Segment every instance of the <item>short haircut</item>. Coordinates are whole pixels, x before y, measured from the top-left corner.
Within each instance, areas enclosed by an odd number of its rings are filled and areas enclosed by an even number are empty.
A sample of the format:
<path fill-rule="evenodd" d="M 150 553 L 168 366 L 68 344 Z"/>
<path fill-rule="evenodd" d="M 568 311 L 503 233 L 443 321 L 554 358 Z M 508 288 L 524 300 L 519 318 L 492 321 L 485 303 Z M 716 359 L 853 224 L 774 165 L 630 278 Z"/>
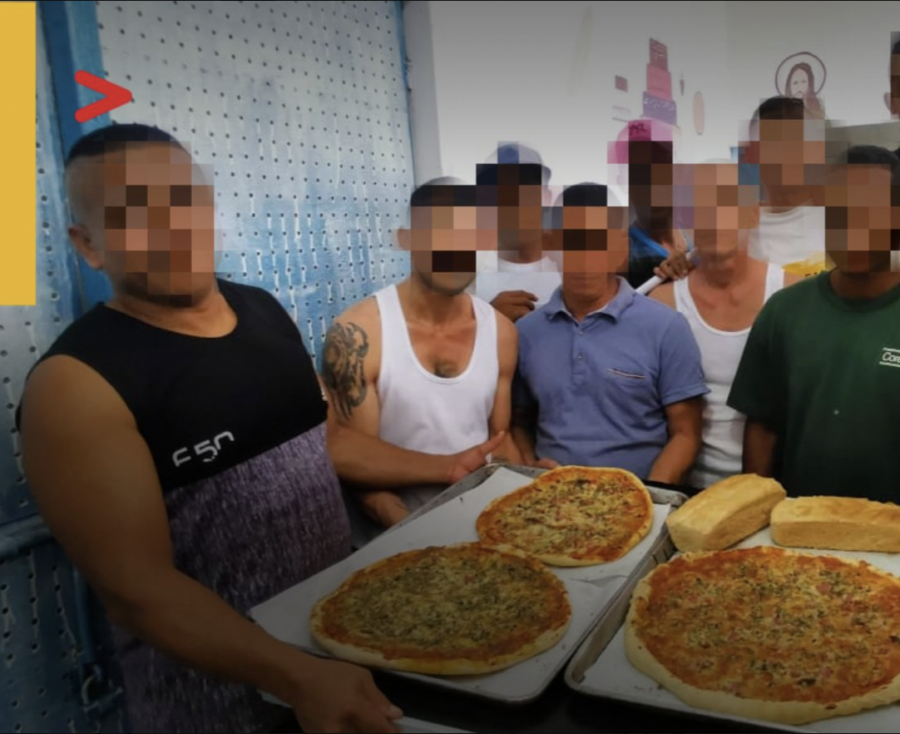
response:
<path fill-rule="evenodd" d="M 892 183 L 900 186 L 900 158 L 893 152 L 883 147 L 871 145 L 858 145 L 848 148 L 835 162 L 840 165 L 864 165 L 879 166 L 888 168 L 892 175 Z"/>
<path fill-rule="evenodd" d="M 604 207 L 608 206 L 609 198 L 607 186 L 591 182 L 584 182 L 566 188 L 557 200 L 557 204 L 562 206 L 585 207 Z"/>
<path fill-rule="evenodd" d="M 428 207 L 476 206 L 476 186 L 466 184 L 458 179 L 447 177 L 442 177 L 430 180 L 416 188 L 413 192 L 410 199 L 410 208 Z"/>
<path fill-rule="evenodd" d="M 806 106 L 802 99 L 785 96 L 774 96 L 762 102 L 755 111 L 751 121 L 755 123 L 761 120 L 805 120 Z"/>
<path fill-rule="evenodd" d="M 611 215 L 608 220 L 608 226 L 612 227 L 627 226 L 627 210 L 618 204 L 615 196 L 609 191 L 607 186 L 591 182 L 586 182 L 567 187 L 557 198 L 551 212 L 550 220 L 554 229 L 563 229 L 563 212 L 566 207 L 607 207 Z"/>
<path fill-rule="evenodd" d="M 893 207 L 900 207 L 900 157 L 895 153 L 885 148 L 871 145 L 857 145 L 849 148 L 837 158 L 836 165 L 863 165 L 878 166 L 888 168 L 891 173 L 891 201 Z"/>
<path fill-rule="evenodd" d="M 900 31 L 895 31 L 891 33 L 892 43 L 892 49 L 891 54 L 900 56 Z"/>
<path fill-rule="evenodd" d="M 476 183 L 480 186 L 515 185 L 523 186 L 527 185 L 540 186 L 546 183 L 545 167 L 536 163 L 485 163 L 476 165 Z"/>
<path fill-rule="evenodd" d="M 65 160 L 66 169 L 77 159 L 98 156 L 112 150 L 120 150 L 130 143 L 155 142 L 169 143 L 184 150 L 184 146 L 169 133 L 158 128 L 140 123 L 130 123 L 126 124 L 113 124 L 93 131 L 84 135 L 72 146 Z"/>

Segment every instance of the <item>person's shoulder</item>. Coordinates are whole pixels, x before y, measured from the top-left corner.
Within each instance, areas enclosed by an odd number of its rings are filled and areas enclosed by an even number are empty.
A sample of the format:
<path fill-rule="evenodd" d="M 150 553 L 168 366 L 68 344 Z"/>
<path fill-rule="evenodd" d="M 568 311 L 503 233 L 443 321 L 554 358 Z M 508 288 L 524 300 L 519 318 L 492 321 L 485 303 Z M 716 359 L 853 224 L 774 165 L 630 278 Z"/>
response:
<path fill-rule="evenodd" d="M 794 304 L 817 298 L 821 291 L 820 279 L 829 277 L 828 271 L 812 276 L 805 276 L 785 274 L 784 286 L 773 294 L 767 301 L 766 306 L 774 303 L 777 309 L 784 304 Z"/>
<path fill-rule="evenodd" d="M 367 326 L 379 320 L 379 309 L 376 294 L 372 294 L 351 305 L 336 317 L 334 321 L 341 324 L 345 325 L 353 323 Z"/>
<path fill-rule="evenodd" d="M 675 290 L 675 283 L 668 281 L 654 288 L 649 295 L 650 300 L 661 303 L 673 309 L 676 309 Z"/>
<path fill-rule="evenodd" d="M 247 301 L 261 301 L 278 303 L 278 301 L 272 293 L 262 287 L 246 284 L 238 283 L 226 278 L 218 277 L 217 284 L 220 293 L 227 299 L 237 298 Z"/>
<path fill-rule="evenodd" d="M 26 418 L 39 423 L 54 422 L 60 432 L 65 432 L 68 426 L 83 426 L 78 422 L 89 419 L 95 429 L 104 421 L 127 421 L 131 415 L 124 402 L 111 384 L 92 367 L 77 357 L 64 353 L 48 354 L 34 368 L 28 376 L 15 416 L 17 426 L 21 427 Z"/>
<path fill-rule="evenodd" d="M 532 334 L 544 327 L 548 321 L 548 316 L 552 311 L 553 306 L 549 302 L 518 319 L 515 323 L 515 327 L 518 331 L 520 336 Z"/>
<path fill-rule="evenodd" d="M 659 299 L 634 292 L 633 301 L 629 310 L 633 311 L 635 315 L 648 319 L 652 323 L 658 323 L 663 326 L 670 324 L 682 317 L 676 310 L 663 302 Z"/>

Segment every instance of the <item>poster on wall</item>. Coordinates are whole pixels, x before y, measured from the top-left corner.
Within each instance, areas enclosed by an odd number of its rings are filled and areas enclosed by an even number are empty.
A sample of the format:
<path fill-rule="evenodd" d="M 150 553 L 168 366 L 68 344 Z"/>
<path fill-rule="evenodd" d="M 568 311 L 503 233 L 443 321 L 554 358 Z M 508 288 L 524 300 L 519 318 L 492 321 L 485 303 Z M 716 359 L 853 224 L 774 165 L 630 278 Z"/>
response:
<path fill-rule="evenodd" d="M 814 116 L 824 119 L 826 113 L 820 96 L 826 80 L 827 72 L 825 65 L 819 57 L 807 51 L 802 51 L 789 56 L 782 61 L 777 68 L 775 76 L 775 84 L 778 94 L 804 100 L 807 108 Z"/>

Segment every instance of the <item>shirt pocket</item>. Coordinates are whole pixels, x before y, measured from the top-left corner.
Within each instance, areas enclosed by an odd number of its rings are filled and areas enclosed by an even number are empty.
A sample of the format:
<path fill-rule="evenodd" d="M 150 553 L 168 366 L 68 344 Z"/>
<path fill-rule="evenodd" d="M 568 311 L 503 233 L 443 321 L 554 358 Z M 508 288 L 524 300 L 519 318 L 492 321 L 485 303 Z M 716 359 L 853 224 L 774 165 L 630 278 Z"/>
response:
<path fill-rule="evenodd" d="M 643 415 L 657 407 L 658 401 L 654 379 L 650 373 L 637 366 L 628 365 L 619 367 L 607 366 L 603 368 L 600 377 L 600 388 L 606 400 L 625 416 L 637 417 Z"/>
<path fill-rule="evenodd" d="M 645 372 L 639 371 L 632 367 L 624 368 L 606 367 L 603 371 L 603 377 L 611 384 L 626 390 L 635 390 L 640 391 L 647 390 L 651 385 L 651 379 Z"/>

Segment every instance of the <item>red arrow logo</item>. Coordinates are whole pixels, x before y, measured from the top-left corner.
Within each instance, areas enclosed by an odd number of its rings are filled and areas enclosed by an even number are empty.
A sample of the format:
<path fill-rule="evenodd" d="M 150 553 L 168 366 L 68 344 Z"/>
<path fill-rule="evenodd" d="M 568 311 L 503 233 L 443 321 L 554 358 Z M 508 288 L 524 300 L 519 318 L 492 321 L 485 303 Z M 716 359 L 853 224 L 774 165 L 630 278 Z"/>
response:
<path fill-rule="evenodd" d="M 103 95 L 104 98 L 79 109 L 75 113 L 75 118 L 79 123 L 83 123 L 132 101 L 133 97 L 132 93 L 128 90 L 104 79 L 98 77 L 86 71 L 81 70 L 76 73 L 74 78 L 77 83 Z"/>

